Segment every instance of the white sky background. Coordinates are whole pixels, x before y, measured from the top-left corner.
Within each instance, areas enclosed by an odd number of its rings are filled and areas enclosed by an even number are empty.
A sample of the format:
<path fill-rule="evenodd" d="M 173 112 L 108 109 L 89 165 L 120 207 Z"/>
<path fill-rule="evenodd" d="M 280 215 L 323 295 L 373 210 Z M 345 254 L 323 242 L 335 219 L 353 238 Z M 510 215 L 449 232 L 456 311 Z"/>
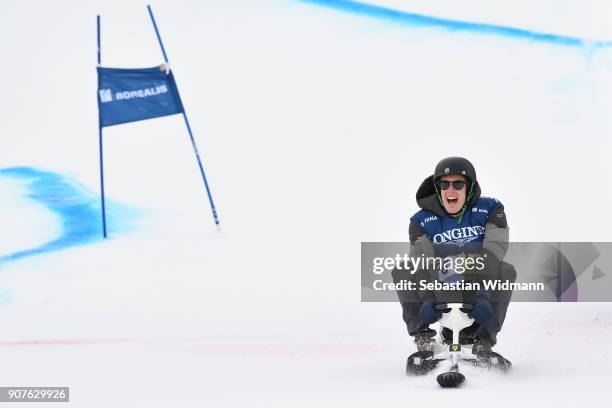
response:
<path fill-rule="evenodd" d="M 359 242 L 406 240 L 409 218 L 416 210 L 414 191 L 440 158 L 456 153 L 472 159 L 485 193 L 499 198 L 506 206 L 513 240 L 554 241 L 608 241 L 611 225 L 605 208 L 612 197 L 606 183 L 611 142 L 612 50 L 590 50 L 515 39 L 400 25 L 303 3 L 280 0 L 240 1 L 158 1 L 152 4 L 205 165 L 221 217 L 224 233 L 216 235 L 181 116 L 104 129 L 108 197 L 154 214 L 140 234 L 113 237 L 109 242 L 23 260 L 3 268 L 0 283 L 13 302 L 0 310 L 1 340 L 88 338 L 138 338 L 150 345 L 0 348 L 0 357 L 12 371 L 0 377 L 0 384 L 67 383 L 75 387 L 75 406 L 92 406 L 96 378 L 121 387 L 132 381 L 137 390 L 162 389 L 160 398 L 144 398 L 152 406 L 168 402 L 183 383 L 197 387 L 182 394 L 183 402 L 206 401 L 221 406 L 237 406 L 236 381 L 262 404 L 330 401 L 369 404 L 413 400 L 415 388 L 424 400 L 435 395 L 444 404 L 452 397 L 435 394 L 433 379 L 410 383 L 402 376 L 403 353 L 409 349 L 397 305 L 359 303 Z M 163 61 L 143 2 L 58 2 L 6 2 L 0 14 L 0 53 L 4 58 L 0 126 L 0 167 L 35 166 L 67 173 L 98 192 L 95 14 L 102 14 L 102 60 L 106 66 L 146 67 Z M 481 404 L 492 397 L 482 389 L 515 395 L 518 388 L 536 397 L 554 389 L 556 402 L 575 401 L 577 371 L 593 399 L 610 369 L 609 359 L 600 360 L 610 339 L 610 307 L 600 305 L 513 305 L 500 351 L 510 353 L 520 373 L 506 384 L 482 377 L 462 395 Z M 610 9 L 602 2 L 405 2 L 401 8 L 456 19 L 506 24 L 560 34 L 612 39 L 604 27 Z M 22 214 L 21 238 L 28 230 L 37 241 L 41 216 Z M 558 357 L 568 346 L 588 353 L 565 367 Z M 203 382 L 209 384 L 206 400 L 196 390 Z M 0 207 L 17 210 L 23 202 L 11 201 Z M 155 338 L 170 338 L 180 342 L 157 344 Z M 194 343 L 176 340 L 194 335 Z"/>

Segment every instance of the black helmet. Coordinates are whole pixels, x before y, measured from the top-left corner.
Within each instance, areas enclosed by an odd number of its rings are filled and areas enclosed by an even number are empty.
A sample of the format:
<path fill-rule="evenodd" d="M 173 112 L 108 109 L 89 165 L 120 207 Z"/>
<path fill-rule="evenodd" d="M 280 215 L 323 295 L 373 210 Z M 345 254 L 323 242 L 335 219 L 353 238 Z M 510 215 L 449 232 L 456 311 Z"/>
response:
<path fill-rule="evenodd" d="M 436 166 L 434 174 L 434 183 L 441 177 L 447 175 L 460 175 L 466 177 L 470 183 L 476 182 L 476 173 L 474 167 L 467 159 L 460 157 L 449 157 L 440 161 Z"/>

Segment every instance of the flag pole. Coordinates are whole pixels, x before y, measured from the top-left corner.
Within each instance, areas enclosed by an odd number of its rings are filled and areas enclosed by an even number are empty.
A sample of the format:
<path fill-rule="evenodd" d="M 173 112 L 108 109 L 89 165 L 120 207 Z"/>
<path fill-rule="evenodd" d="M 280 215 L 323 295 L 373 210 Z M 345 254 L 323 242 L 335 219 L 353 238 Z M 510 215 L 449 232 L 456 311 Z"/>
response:
<path fill-rule="evenodd" d="M 215 224 L 218 230 L 220 229 L 220 224 L 218 215 L 212 196 L 205 173 L 200 156 L 188 119 L 184 106 L 183 105 L 182 113 L 188 132 L 191 142 L 197 161 L 199 168 L 205 187 Z M 158 40 L 166 65 L 168 65 L 168 71 L 170 71 L 169 62 L 154 16 L 150 5 L 146 5 Z"/>
<path fill-rule="evenodd" d="M 107 237 L 106 218 L 105 207 L 104 179 L 103 162 L 103 140 L 102 136 L 103 134 L 102 125 L 99 118 L 99 153 L 100 173 L 101 195 L 101 204 L 102 218 L 103 236 L 105 240 Z M 100 27 L 100 17 L 101 16 L 97 15 L 97 60 L 98 68 L 101 64 Z M 100 76 L 98 73 L 98 91 L 100 91 Z M 100 96 L 98 92 L 98 105 L 100 104 Z M 98 110 L 100 113 L 100 106 Z"/>

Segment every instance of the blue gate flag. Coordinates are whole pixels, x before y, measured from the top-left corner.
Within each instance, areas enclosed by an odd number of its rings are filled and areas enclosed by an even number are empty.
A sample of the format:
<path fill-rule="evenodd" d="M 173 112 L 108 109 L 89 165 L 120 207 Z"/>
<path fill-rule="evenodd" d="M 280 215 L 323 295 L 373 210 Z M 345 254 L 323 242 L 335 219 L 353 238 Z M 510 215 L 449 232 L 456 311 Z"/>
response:
<path fill-rule="evenodd" d="M 182 113 L 183 107 L 172 72 L 165 64 L 157 67 L 138 69 L 108 68 L 97 67 L 98 77 L 98 98 L 100 127 L 108 126 Z"/>

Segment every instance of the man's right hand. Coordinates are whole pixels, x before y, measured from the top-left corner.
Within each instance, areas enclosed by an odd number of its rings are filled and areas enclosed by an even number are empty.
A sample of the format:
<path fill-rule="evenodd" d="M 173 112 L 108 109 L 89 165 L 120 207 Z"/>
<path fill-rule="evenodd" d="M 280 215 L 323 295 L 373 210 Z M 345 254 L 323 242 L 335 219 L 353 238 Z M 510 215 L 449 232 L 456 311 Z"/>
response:
<path fill-rule="evenodd" d="M 427 298 L 422 304 L 419 311 L 419 322 L 426 324 L 431 324 L 441 319 L 443 312 L 435 310 L 434 306 L 434 302 L 432 298 Z"/>

